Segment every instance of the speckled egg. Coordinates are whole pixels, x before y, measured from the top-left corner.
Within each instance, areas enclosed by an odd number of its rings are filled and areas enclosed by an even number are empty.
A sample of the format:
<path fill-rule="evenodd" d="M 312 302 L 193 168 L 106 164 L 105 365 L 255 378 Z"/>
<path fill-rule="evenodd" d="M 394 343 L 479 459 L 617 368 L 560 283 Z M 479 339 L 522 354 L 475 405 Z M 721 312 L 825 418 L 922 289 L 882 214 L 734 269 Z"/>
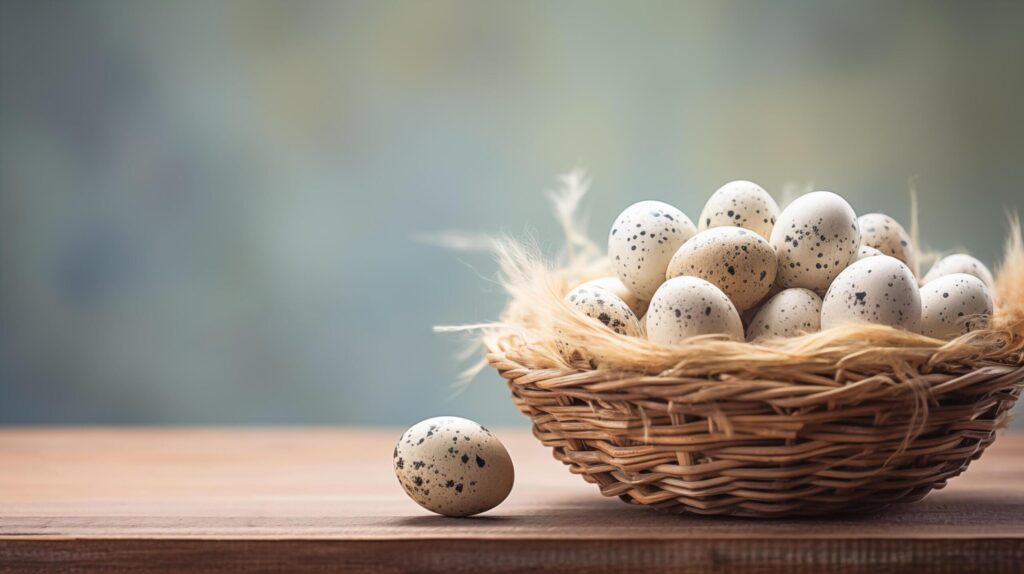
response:
<path fill-rule="evenodd" d="M 678 344 L 691 337 L 708 334 L 724 334 L 735 340 L 743 340 L 743 326 L 737 310 L 728 296 L 713 284 L 697 277 L 682 276 L 667 280 L 655 293 L 646 316 L 647 339 L 657 343 L 669 345 Z"/>
<path fill-rule="evenodd" d="M 749 229 L 766 239 L 770 238 L 772 229 L 779 214 L 779 207 L 767 191 L 757 184 L 749 181 L 738 180 L 727 183 L 714 192 L 705 205 L 698 220 L 699 230 L 703 230 L 723 226 L 731 226 Z"/>
<path fill-rule="evenodd" d="M 615 273 L 626 286 L 642 300 L 649 300 L 665 278 L 665 272 L 671 258 L 682 244 L 696 233 L 696 228 L 690 219 L 675 207 L 659 201 L 641 201 L 625 209 L 614 222 L 609 235 L 608 252 Z"/>
<path fill-rule="evenodd" d="M 854 260 L 857 261 L 870 257 L 881 255 L 884 253 L 873 247 L 867 246 L 862 244 L 858 250 L 857 254 Z"/>
<path fill-rule="evenodd" d="M 901 261 L 891 256 L 881 255 L 854 262 L 837 276 L 823 299 L 821 315 L 821 327 L 825 329 L 847 323 L 869 323 L 893 326 L 912 331 L 918 331 L 921 315 L 921 298 L 915 277 L 908 267 Z"/>
<path fill-rule="evenodd" d="M 904 262 L 915 274 L 917 270 L 917 258 L 910 237 L 901 224 L 891 217 L 881 213 L 870 213 L 858 217 L 858 225 L 861 235 L 861 246 L 873 247 L 882 253 L 896 258 Z"/>
<path fill-rule="evenodd" d="M 638 297 L 616 276 L 607 276 L 587 281 L 582 285 L 592 285 L 606 289 L 620 298 L 633 312 L 637 317 L 641 317 L 646 311 L 649 301 L 643 300 Z"/>
<path fill-rule="evenodd" d="M 817 294 L 810 290 L 802 288 L 790 288 L 780 292 L 764 303 L 751 321 L 747 330 L 747 340 L 752 341 L 763 338 L 790 337 L 820 330 L 820 320 L 822 300 Z"/>
<path fill-rule="evenodd" d="M 669 262 L 666 277 L 693 276 L 707 280 L 723 291 L 732 301 L 739 311 L 747 310 L 763 299 L 772 287 L 776 278 L 777 262 L 775 250 L 764 238 L 751 230 L 735 227 L 716 227 L 698 233 L 684 243 Z"/>
<path fill-rule="evenodd" d="M 618 334 L 633 336 L 641 336 L 642 329 L 638 319 L 634 313 L 624 301 L 609 290 L 591 283 L 585 283 L 572 290 L 565 298 L 572 306 L 587 316 L 597 320 Z"/>
<path fill-rule="evenodd" d="M 993 312 L 993 301 L 990 289 L 983 281 L 975 276 L 964 273 L 952 273 L 935 279 L 925 284 L 921 289 L 922 316 L 920 332 L 925 335 L 941 339 L 952 339 L 969 331 L 987 326 Z"/>
<path fill-rule="evenodd" d="M 504 446 L 488 429 L 471 420 L 450 416 L 442 416 L 425 420 L 411 427 L 403 434 L 394 450 L 394 469 L 400 483 L 408 495 L 421 506 L 435 513 L 456 517 L 469 516 L 486 511 L 500 504 L 510 493 L 514 480 L 513 464 Z"/>
<path fill-rule="evenodd" d="M 860 235 L 855 212 L 843 198 L 831 192 L 817 191 L 800 197 L 782 211 L 772 231 L 771 244 L 778 253 L 778 273 L 780 285 L 784 287 L 802 287 L 823 293 L 833 280 L 856 256 L 860 243 Z"/>
<path fill-rule="evenodd" d="M 990 289 L 994 289 L 994 279 L 992 273 L 981 261 L 967 254 L 952 254 L 936 261 L 924 278 L 923 285 L 939 277 L 955 273 L 964 273 L 972 275 L 982 280 Z"/>

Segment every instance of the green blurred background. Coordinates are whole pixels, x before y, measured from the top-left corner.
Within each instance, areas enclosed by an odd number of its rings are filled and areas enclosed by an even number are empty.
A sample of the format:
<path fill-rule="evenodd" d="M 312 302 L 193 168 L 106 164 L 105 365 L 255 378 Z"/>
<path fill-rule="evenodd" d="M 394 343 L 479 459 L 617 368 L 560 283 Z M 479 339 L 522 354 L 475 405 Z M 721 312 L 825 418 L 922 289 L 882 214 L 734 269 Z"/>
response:
<path fill-rule="evenodd" d="M 496 317 L 503 300 L 487 253 L 452 253 L 415 239 L 438 230 L 532 234 L 553 251 L 560 236 L 543 195 L 559 173 L 584 165 L 595 181 L 587 204 L 592 235 L 601 238 L 619 210 L 638 199 L 668 200 L 694 217 L 711 191 L 730 179 L 755 179 L 782 200 L 815 187 L 840 192 L 861 212 L 884 211 L 907 222 L 911 179 L 920 192 L 923 239 L 935 249 L 966 248 L 991 264 L 1000 256 L 1006 209 L 1024 210 L 1024 2 L 531 2 L 25 1 L 1 1 L 0 15 L 0 423 L 244 423 L 407 424 L 438 414 L 460 414 L 491 424 L 521 423 L 499 378 L 488 371 L 461 393 L 453 392 L 460 338 L 432 334 L 434 324 L 484 321 Z"/>

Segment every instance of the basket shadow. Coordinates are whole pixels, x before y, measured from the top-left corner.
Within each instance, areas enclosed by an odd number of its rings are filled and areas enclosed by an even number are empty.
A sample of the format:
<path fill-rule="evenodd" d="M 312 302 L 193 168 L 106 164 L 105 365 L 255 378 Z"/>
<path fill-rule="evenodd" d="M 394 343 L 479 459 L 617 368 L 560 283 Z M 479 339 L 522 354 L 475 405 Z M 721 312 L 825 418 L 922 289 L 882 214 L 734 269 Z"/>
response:
<path fill-rule="evenodd" d="M 1024 495 L 1012 495 L 996 490 L 940 492 L 915 503 L 895 504 L 871 511 L 768 518 L 667 512 L 597 496 L 573 496 L 558 502 L 548 500 L 543 503 L 513 504 L 504 509 L 500 507 L 486 515 L 462 518 L 427 515 L 395 517 L 392 524 L 399 527 L 482 533 L 562 532 L 576 535 L 675 537 L 687 532 L 695 536 L 741 534 L 755 536 L 763 535 L 767 526 L 776 535 L 787 533 L 798 535 L 809 531 L 835 533 L 893 535 L 911 529 L 915 532 L 940 532 L 954 524 L 962 533 L 993 528 L 1019 528 L 1024 511 Z"/>
<path fill-rule="evenodd" d="M 761 523 L 765 524 L 798 523 L 808 524 L 855 525 L 869 524 L 873 525 L 894 524 L 936 525 L 973 518 L 984 518 L 983 522 L 991 524 L 1004 523 L 1017 523 L 1024 514 L 1024 496 L 1017 495 L 1009 496 L 1002 492 L 960 492 L 952 493 L 940 492 L 927 497 L 921 501 L 909 503 L 897 503 L 869 510 L 815 515 L 779 517 L 741 517 L 726 515 L 703 515 L 689 512 L 677 513 L 648 509 L 633 505 L 631 510 L 649 513 L 653 516 L 661 517 L 652 520 L 665 521 L 680 520 L 688 522 L 695 521 L 718 525 L 733 523 L 754 524 Z"/>

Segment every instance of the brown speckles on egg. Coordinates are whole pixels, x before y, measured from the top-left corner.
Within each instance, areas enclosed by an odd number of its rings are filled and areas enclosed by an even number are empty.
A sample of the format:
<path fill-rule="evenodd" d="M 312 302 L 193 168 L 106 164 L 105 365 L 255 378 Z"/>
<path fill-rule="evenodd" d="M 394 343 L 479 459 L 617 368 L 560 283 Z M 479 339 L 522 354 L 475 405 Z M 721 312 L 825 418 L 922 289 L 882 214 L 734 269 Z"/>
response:
<path fill-rule="evenodd" d="M 792 288 L 781 291 L 763 304 L 751 321 L 747 331 L 747 340 L 752 341 L 765 338 L 790 337 L 804 333 L 815 332 L 820 329 L 820 319 L 822 300 L 817 294 L 810 290 L 801 288 Z"/>
<path fill-rule="evenodd" d="M 567 295 L 566 300 L 575 308 L 587 316 L 596 320 L 618 334 L 633 336 L 641 336 L 642 329 L 636 316 L 626 303 L 617 296 L 606 289 L 590 284 L 583 284 L 574 289 Z"/>
<path fill-rule="evenodd" d="M 804 287 L 822 293 L 837 275 L 855 258 L 860 245 L 860 234 L 855 213 L 850 205 L 842 198 L 834 193 L 819 191 L 801 196 L 783 210 L 773 231 L 770 243 L 777 251 L 779 263 L 778 283 L 783 287 Z"/>
<path fill-rule="evenodd" d="M 881 213 L 870 213 L 858 217 L 858 224 L 861 235 L 861 245 L 877 249 L 880 253 L 894 257 L 902 261 L 916 274 L 917 270 L 917 260 L 910 237 L 901 224 L 891 217 Z"/>
<path fill-rule="evenodd" d="M 764 238 L 749 230 L 736 227 L 716 227 L 700 232 L 683 244 L 672 259 L 667 270 L 667 277 L 690 276 L 702 278 L 718 287 L 730 298 L 739 311 L 748 309 L 764 298 L 771 289 L 777 275 L 777 261 L 775 251 Z"/>
<path fill-rule="evenodd" d="M 472 421 L 457 417 L 438 417 L 420 422 L 404 433 L 394 451 L 394 469 L 400 484 L 411 498 L 426 509 L 449 516 L 467 516 L 485 511 L 499 504 L 510 492 L 514 479 L 512 463 L 503 445 L 487 429 Z M 453 442 L 460 444 L 458 449 L 450 446 Z M 464 442 L 458 441 L 461 435 Z"/>
<path fill-rule="evenodd" d="M 667 280 L 654 295 L 645 318 L 648 338 L 657 343 L 669 345 L 678 344 L 690 337 L 708 334 L 724 334 L 736 340 L 743 340 L 743 328 L 738 312 L 728 296 L 714 285 L 698 277 L 682 276 Z"/>
<path fill-rule="evenodd" d="M 653 293 L 664 280 L 665 272 L 669 261 L 680 245 L 696 233 L 696 228 L 687 216 L 673 206 L 657 201 L 641 201 L 626 208 L 614 222 L 608 241 L 608 253 L 615 272 L 624 285 L 642 300 L 649 300 Z M 615 230 L 633 230 L 630 232 L 619 233 Z"/>
<path fill-rule="evenodd" d="M 993 301 L 990 289 L 978 277 L 964 273 L 955 273 L 939 277 L 925 284 L 921 289 L 921 299 L 922 313 L 920 330 L 922 334 L 941 339 L 951 339 L 970 331 L 987 326 L 993 311 Z"/>
<path fill-rule="evenodd" d="M 821 328 L 826 329 L 846 323 L 869 323 L 893 326 L 913 331 L 918 331 L 921 315 L 921 299 L 916 280 L 908 267 L 902 261 L 890 256 L 882 255 L 867 258 L 853 263 L 837 276 L 823 299 L 821 317 Z"/>
<path fill-rule="evenodd" d="M 857 254 L 855 257 L 855 261 L 857 261 L 870 257 L 881 255 L 884 255 L 879 250 L 873 247 L 867 246 L 862 244 L 858 250 Z"/>
<path fill-rule="evenodd" d="M 584 283 L 571 291 L 565 298 L 569 305 L 584 315 L 593 319 L 616 334 L 639 337 L 643 336 L 643 325 L 627 304 L 610 291 L 591 283 Z M 556 327 L 557 339 L 556 344 L 561 355 L 569 362 L 592 359 L 582 347 L 569 340 L 562 328 Z"/>
<path fill-rule="evenodd" d="M 759 184 L 743 180 L 738 180 L 727 183 L 714 192 L 705 205 L 698 220 L 701 230 L 724 226 L 740 227 L 750 230 L 766 239 L 770 237 L 774 223 L 779 214 L 778 204 Z"/>

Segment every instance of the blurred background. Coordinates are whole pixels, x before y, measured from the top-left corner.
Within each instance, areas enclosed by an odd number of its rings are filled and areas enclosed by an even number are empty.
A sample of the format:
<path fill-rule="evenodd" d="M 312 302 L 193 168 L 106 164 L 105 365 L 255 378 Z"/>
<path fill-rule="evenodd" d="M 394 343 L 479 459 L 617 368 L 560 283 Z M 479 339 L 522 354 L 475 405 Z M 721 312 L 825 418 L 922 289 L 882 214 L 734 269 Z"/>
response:
<path fill-rule="evenodd" d="M 490 370 L 456 394 L 460 337 L 432 334 L 432 325 L 493 320 L 504 304 L 489 254 L 449 252 L 416 238 L 443 230 L 532 235 L 553 252 L 561 236 L 544 195 L 562 172 L 583 165 L 595 182 L 586 203 L 591 235 L 602 239 L 618 211 L 638 199 L 664 199 L 695 217 L 709 194 L 729 179 L 753 179 L 783 200 L 813 188 L 839 191 L 861 212 L 884 211 L 909 224 L 909 185 L 917 186 L 924 243 L 934 249 L 966 248 L 990 264 L 998 261 L 1008 208 L 1024 211 L 1024 2 L 574 2 L 298 1 L 0 1 L 0 423 L 282 423 L 404 425 L 438 414 L 459 414 L 490 424 L 523 424 L 501 380 Z"/>

